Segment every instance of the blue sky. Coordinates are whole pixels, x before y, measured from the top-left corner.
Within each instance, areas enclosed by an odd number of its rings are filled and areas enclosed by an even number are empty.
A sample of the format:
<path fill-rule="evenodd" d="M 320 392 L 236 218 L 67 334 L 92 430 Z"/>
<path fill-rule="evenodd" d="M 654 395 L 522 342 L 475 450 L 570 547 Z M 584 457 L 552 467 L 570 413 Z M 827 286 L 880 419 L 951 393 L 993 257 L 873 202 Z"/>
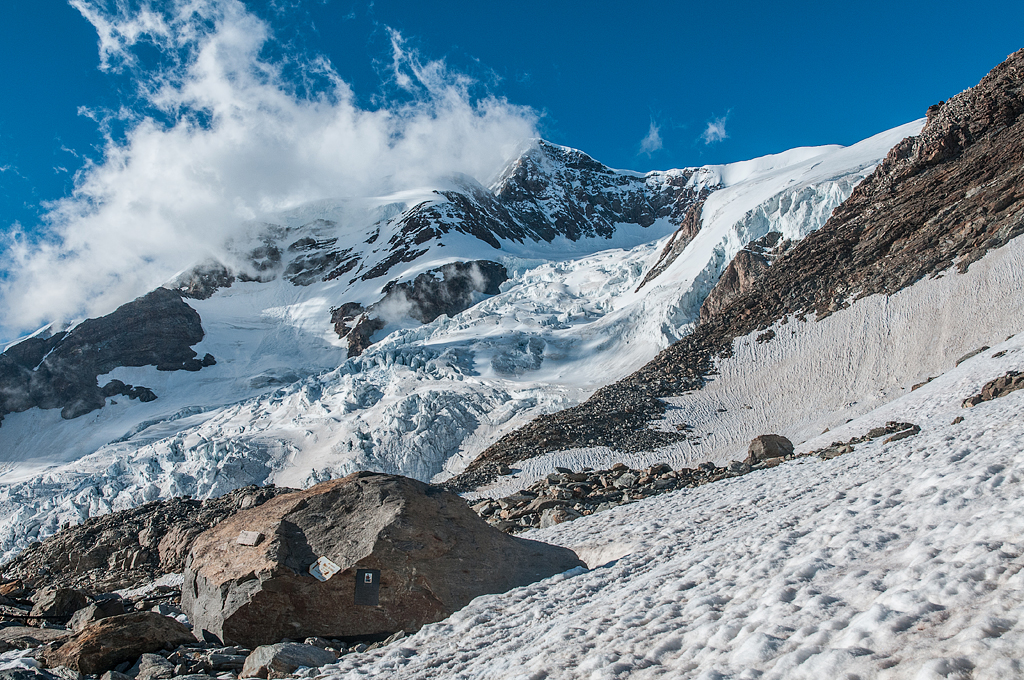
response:
<path fill-rule="evenodd" d="M 1024 2 L 1007 0 L 966 4 L 941 1 L 662 3 L 519 1 L 515 3 L 309 0 L 5 0 L 0 6 L 0 301 L 6 315 L 27 325 L 88 308 L 84 301 L 102 299 L 101 309 L 141 294 L 233 234 L 227 225 L 306 200 L 376 191 L 458 170 L 485 180 L 524 134 L 579 148 L 612 167 L 647 170 L 743 160 L 804 145 L 848 144 L 922 116 L 927 106 L 973 85 L 1008 54 L 1024 45 Z M 66 285 L 40 297 L 40 287 L 59 267 Z"/>
<path fill-rule="evenodd" d="M 1011 51 L 1024 46 L 1024 2 L 982 2 L 970 9 L 961 3 L 912 1 L 839 3 L 803 2 L 659 3 L 525 1 L 505 3 L 453 0 L 443 3 L 378 0 L 372 3 L 340 0 L 289 2 L 246 2 L 248 7 L 272 23 L 282 43 L 274 48 L 325 54 L 367 107 L 383 94 L 378 66 L 388 60 L 388 27 L 398 30 L 428 58 L 444 58 L 450 66 L 479 80 L 482 87 L 541 113 L 539 132 L 553 141 L 580 148 L 609 165 L 640 170 L 740 160 L 803 145 L 852 142 L 920 116 L 927 105 L 970 86 Z M 99 160 L 97 124 L 78 110 L 132 105 L 130 78 L 99 72 L 96 30 L 64 0 L 6 0 L 0 9 L 0 158 L 0 224 L 18 220 L 28 225 L 40 214 L 39 203 L 68 193 L 85 156 Z M 723 120 L 726 139 L 706 140 L 702 135 L 715 120 Z"/>

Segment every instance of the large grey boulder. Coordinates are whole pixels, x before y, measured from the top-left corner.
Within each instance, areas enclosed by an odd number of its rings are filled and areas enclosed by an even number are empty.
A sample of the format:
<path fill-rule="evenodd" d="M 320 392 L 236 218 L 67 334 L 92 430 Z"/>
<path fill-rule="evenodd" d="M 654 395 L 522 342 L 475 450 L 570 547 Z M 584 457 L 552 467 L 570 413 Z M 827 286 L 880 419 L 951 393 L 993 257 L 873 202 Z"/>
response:
<path fill-rule="evenodd" d="M 261 507 L 239 513 L 198 536 L 187 561 L 181 602 L 198 635 L 204 629 L 227 641 L 251 646 L 316 636 L 331 638 L 411 631 L 448 616 L 481 594 L 503 592 L 584 564 L 568 549 L 509 536 L 487 525 L 459 496 L 405 477 L 362 472 L 270 500 Z M 325 582 L 313 577 L 308 569 L 321 558 L 328 558 L 339 570 Z M 238 541 L 242 531 L 256 532 L 265 537 L 253 546 Z M 371 602 L 379 596 L 379 604 L 357 604 L 356 600 Z M 356 584 L 369 574 L 372 582 Z"/>
<path fill-rule="evenodd" d="M 782 457 L 790 455 L 794 452 L 794 446 L 790 440 L 783 436 L 775 434 L 767 434 L 756 437 L 751 443 L 748 449 L 748 457 L 747 461 L 751 464 L 770 459 Z"/>
<path fill-rule="evenodd" d="M 335 662 L 337 657 L 334 653 L 316 646 L 296 643 L 278 643 L 258 647 L 246 658 L 244 666 L 239 677 L 271 679 L 285 677 L 301 667 L 317 668 Z"/>

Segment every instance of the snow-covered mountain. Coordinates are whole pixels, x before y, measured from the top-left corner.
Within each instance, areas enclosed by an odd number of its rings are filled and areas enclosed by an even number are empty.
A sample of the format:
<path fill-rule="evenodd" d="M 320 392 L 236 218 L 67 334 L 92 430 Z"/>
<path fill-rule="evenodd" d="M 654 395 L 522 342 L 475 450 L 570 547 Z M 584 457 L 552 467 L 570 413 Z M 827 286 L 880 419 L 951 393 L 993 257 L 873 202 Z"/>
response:
<path fill-rule="evenodd" d="M 488 188 L 462 176 L 446 184 L 382 197 L 319 202 L 251 224 L 248 237 L 232 243 L 226 261 L 201 263 L 166 285 L 185 299 L 162 292 L 157 306 L 149 295 L 103 319 L 84 321 L 67 329 L 46 329 L 0 356 L 4 388 L 0 503 L 6 510 L 0 546 L 8 553 L 71 520 L 174 495 L 213 496 L 252 482 L 299 486 L 365 468 L 440 480 L 460 471 L 493 441 L 538 416 L 578 404 L 602 386 L 630 374 L 695 327 L 702 302 L 734 255 L 749 242 L 776 231 L 792 243 L 816 229 L 899 140 L 918 131 L 917 121 L 851 146 L 806 148 L 735 164 L 642 174 L 608 169 L 582 153 L 540 141 L 529 146 Z M 165 323 L 170 309 L 194 325 L 196 312 L 202 329 L 183 336 Z"/>

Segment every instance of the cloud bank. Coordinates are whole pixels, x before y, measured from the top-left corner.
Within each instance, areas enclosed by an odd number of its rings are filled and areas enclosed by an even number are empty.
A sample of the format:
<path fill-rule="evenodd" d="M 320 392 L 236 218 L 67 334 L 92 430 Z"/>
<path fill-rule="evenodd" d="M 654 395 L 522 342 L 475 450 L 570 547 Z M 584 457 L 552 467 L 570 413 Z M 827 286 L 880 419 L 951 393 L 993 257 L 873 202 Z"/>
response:
<path fill-rule="evenodd" d="M 359 107 L 352 91 L 325 59 L 289 56 L 287 65 L 266 56 L 274 39 L 272 27 L 248 11 L 239 0 L 172 0 L 165 2 L 120 3 L 103 0 L 72 0 L 71 4 L 97 29 L 101 69 L 131 73 L 139 107 L 113 115 L 128 128 L 121 138 L 108 135 L 102 160 L 85 166 L 77 175 L 72 197 L 49 204 L 42 233 L 6 233 L 0 283 L 6 336 L 52 320 L 104 313 L 163 282 L 192 263 L 221 254 L 224 244 L 255 218 L 318 199 L 372 195 L 422 185 L 452 173 L 464 173 L 483 181 L 496 173 L 523 140 L 536 136 L 536 114 L 490 95 L 473 97 L 473 80 L 449 70 L 443 61 L 430 61 L 407 49 L 400 35 L 391 33 L 390 85 L 404 95 L 371 109 Z M 141 56 L 154 50 L 161 56 L 159 68 L 151 67 Z M 319 83 L 317 88 L 296 87 L 296 81 Z"/>

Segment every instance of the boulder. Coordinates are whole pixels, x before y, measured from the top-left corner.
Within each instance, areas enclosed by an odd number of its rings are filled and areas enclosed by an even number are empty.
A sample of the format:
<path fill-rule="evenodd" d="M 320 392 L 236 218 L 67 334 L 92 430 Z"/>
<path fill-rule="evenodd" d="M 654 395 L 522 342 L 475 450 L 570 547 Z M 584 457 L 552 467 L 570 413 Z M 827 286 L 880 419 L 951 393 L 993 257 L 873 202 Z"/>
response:
<path fill-rule="evenodd" d="M 31 599 L 34 605 L 30 616 L 60 617 L 71 618 L 76 611 L 88 606 L 88 600 L 84 594 L 76 590 L 65 588 L 46 587 L 37 591 Z"/>
<path fill-rule="evenodd" d="M 247 657 L 240 678 L 257 678 L 270 679 L 286 677 L 301 667 L 317 668 L 335 662 L 338 657 L 333 653 L 317 646 L 295 643 L 279 643 L 258 647 Z"/>
<path fill-rule="evenodd" d="M 503 592 L 584 564 L 568 549 L 509 536 L 487 525 L 459 496 L 405 477 L 362 472 L 270 500 L 260 507 L 238 513 L 198 536 L 187 561 L 181 602 L 198 635 L 207 630 L 227 642 L 248 645 L 270 644 L 286 638 L 369 636 L 416 630 L 425 624 L 443 619 L 481 594 Z M 338 568 L 327 580 L 318 580 L 309 571 L 323 557 Z M 241 531 L 257 531 L 267 537 L 256 546 L 239 545 L 237 538 Z M 369 574 L 372 582 L 357 587 L 356 580 Z"/>
<path fill-rule="evenodd" d="M 41 628 L 15 625 L 0 628 L 0 648 L 4 647 L 20 649 L 29 649 L 53 642 L 64 640 L 71 635 L 68 631 L 56 628 Z"/>
<path fill-rule="evenodd" d="M 37 668 L 12 668 L 0 670 L 0 680 L 61 680 L 56 676 Z"/>
<path fill-rule="evenodd" d="M 775 434 L 767 434 L 756 437 L 751 443 L 748 449 L 748 457 L 747 462 L 751 464 L 770 459 L 783 457 L 792 454 L 794 450 L 794 446 L 790 440 L 783 436 Z"/>
<path fill-rule="evenodd" d="M 79 632 L 92 622 L 113 616 L 126 614 L 123 602 L 119 599 L 107 599 L 98 601 L 76 611 L 70 620 L 67 627 L 74 632 Z"/>
<path fill-rule="evenodd" d="M 155 652 L 165 648 L 172 649 L 180 645 L 197 642 L 189 629 L 174 619 L 151 612 L 136 612 L 107 618 L 91 624 L 73 638 L 51 648 L 44 653 L 44 661 L 48 667 L 63 665 L 86 674 L 100 674 L 112 669 L 124 662 L 133 662 L 145 653 Z"/>
<path fill-rule="evenodd" d="M 144 653 L 140 657 L 136 665 L 137 668 L 136 680 L 168 680 L 175 676 L 175 668 L 173 664 L 165 658 L 157 654 L 149 653 Z M 132 671 L 127 672 L 131 675 Z M 136 670 L 134 666 L 132 670 Z"/>

